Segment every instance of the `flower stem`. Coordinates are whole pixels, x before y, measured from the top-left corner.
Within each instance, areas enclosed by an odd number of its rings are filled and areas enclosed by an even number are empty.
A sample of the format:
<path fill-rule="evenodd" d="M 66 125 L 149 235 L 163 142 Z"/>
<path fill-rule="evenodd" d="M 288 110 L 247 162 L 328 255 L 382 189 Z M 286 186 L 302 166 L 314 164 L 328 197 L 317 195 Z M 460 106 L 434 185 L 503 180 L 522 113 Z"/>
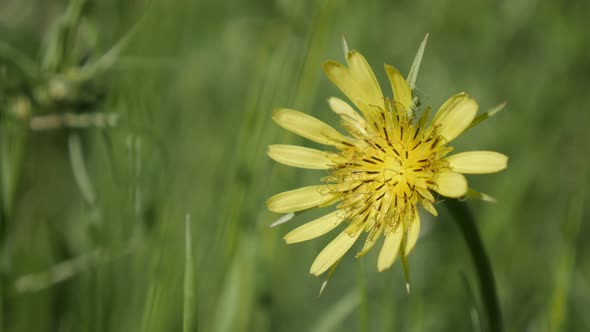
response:
<path fill-rule="evenodd" d="M 473 215 L 467 205 L 463 202 L 452 199 L 447 199 L 445 204 L 449 211 L 456 221 L 468 246 L 476 271 L 479 281 L 480 290 L 484 306 L 487 313 L 488 331 L 500 332 L 503 331 L 502 317 L 499 304 L 492 267 L 475 223 Z"/>

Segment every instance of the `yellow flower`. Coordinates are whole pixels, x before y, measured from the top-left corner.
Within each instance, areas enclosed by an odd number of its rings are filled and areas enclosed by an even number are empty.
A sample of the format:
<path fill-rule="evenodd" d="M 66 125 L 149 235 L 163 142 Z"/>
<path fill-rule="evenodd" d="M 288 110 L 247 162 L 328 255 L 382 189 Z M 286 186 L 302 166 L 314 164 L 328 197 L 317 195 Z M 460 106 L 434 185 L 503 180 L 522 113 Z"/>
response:
<path fill-rule="evenodd" d="M 335 151 L 324 151 L 293 145 L 269 145 L 268 155 L 276 161 L 294 167 L 329 170 L 329 175 L 321 179 L 324 184 L 305 187 L 277 194 L 267 201 L 268 210 L 280 213 L 290 213 L 339 203 L 336 210 L 297 228 L 285 236 L 285 241 L 290 244 L 312 239 L 327 233 L 343 223 L 347 224 L 343 231 L 321 251 L 311 266 L 310 273 L 319 275 L 336 265 L 362 234 L 367 234 L 364 246 L 356 256 L 365 255 L 382 235 L 385 239 L 378 257 L 377 269 L 382 272 L 393 264 L 400 250 L 405 259 L 414 247 L 420 231 L 419 205 L 432 214 L 438 215 L 433 205 L 436 199 L 432 192 L 451 198 L 457 198 L 467 195 L 469 189 L 464 174 L 480 174 L 497 172 L 507 167 L 507 156 L 491 151 L 471 151 L 448 156 L 452 149 L 448 144 L 468 128 L 475 119 L 478 108 L 476 101 L 465 93 L 460 93 L 450 98 L 443 104 L 429 124 L 430 108 L 426 108 L 418 118 L 418 99 L 413 94 L 414 76 L 410 84 L 393 66 L 384 66 L 393 91 L 393 100 L 384 96 L 372 70 L 363 56 L 355 50 L 347 52 L 348 67 L 333 61 L 324 62 L 323 68 L 327 76 L 361 112 L 362 116 L 343 100 L 333 97 L 329 99 L 330 108 L 340 116 L 342 126 L 349 132 L 346 136 L 316 118 L 291 109 L 282 108 L 274 110 L 273 119 L 278 125 L 296 134 L 318 143 L 333 147 Z"/>

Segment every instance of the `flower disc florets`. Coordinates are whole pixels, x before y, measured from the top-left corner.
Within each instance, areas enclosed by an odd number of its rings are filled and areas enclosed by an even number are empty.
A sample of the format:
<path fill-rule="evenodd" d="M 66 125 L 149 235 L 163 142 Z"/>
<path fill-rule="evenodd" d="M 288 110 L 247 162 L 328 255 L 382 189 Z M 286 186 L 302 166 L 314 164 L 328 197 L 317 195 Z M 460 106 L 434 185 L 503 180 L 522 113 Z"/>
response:
<path fill-rule="evenodd" d="M 439 159 L 452 149 L 443 146 L 444 138 L 437 134 L 436 128 L 426 128 L 405 111 L 397 112 L 390 101 L 386 101 L 389 111 L 379 107 L 372 107 L 378 121 L 373 124 L 372 128 L 362 128 L 362 132 L 356 132 L 354 143 L 345 145 L 337 156 L 330 176 L 322 179 L 326 182 L 336 184 L 347 183 L 351 188 L 342 192 L 341 202 L 337 208 L 344 212 L 343 218 L 351 223 L 370 232 L 369 237 L 376 239 L 381 233 L 387 234 L 412 221 L 415 217 L 417 204 L 420 203 L 431 211 L 435 211 L 432 205 L 435 199 L 430 192 L 435 186 L 434 175 L 446 168 L 447 163 Z M 349 232 L 354 233 L 358 229 L 350 227 Z M 360 253 L 365 253 L 369 247 Z"/>

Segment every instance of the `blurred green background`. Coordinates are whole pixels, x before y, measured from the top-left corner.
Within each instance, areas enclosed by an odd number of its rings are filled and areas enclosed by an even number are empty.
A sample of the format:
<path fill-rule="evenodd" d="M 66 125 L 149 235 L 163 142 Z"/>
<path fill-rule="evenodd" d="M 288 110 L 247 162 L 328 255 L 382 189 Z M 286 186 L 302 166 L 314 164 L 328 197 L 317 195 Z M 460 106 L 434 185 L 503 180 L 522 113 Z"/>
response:
<path fill-rule="evenodd" d="M 347 254 L 321 298 L 318 293 L 322 280 L 307 273 L 312 260 L 336 234 L 288 247 L 281 239 L 288 231 L 325 211 L 309 211 L 276 228 L 267 227 L 280 216 L 266 211 L 265 199 L 278 192 L 317 182 L 324 173 L 276 165 L 264 153 L 270 143 L 309 143 L 278 128 L 271 120 L 272 107 L 290 107 L 309 113 L 337 127 L 338 120 L 326 105 L 328 96 L 344 97 L 321 72 L 321 63 L 328 58 L 343 62 L 341 35 L 368 58 L 384 88 L 388 86 L 382 65 L 387 62 L 407 73 L 424 34 L 431 33 L 416 87 L 435 110 L 447 97 L 464 90 L 475 97 L 484 111 L 506 100 L 507 108 L 456 141 L 456 151 L 490 149 L 509 155 L 509 169 L 498 174 L 468 178 L 473 187 L 498 198 L 497 204 L 470 202 L 493 266 L 507 331 L 590 331 L 590 245 L 583 240 L 589 231 L 586 189 L 589 183 L 590 59 L 589 2 L 524 0 L 482 1 L 343 1 L 209 1 L 203 0 L 147 1 L 89 0 L 67 41 L 57 47 L 58 67 L 47 65 L 52 33 L 69 4 L 63 0 L 1 0 L 0 5 L 0 154 L 2 201 L 0 213 L 0 327 L 1 331 L 237 331 L 485 331 L 485 320 L 472 263 L 459 230 L 441 205 L 439 218 L 424 218 L 422 236 L 410 259 L 413 292 L 406 294 L 400 262 L 383 274 L 376 271 L 376 250 L 360 261 Z M 50 78 L 75 76 L 69 68 L 86 68 L 124 38 L 128 37 L 109 64 L 74 90 L 76 101 L 40 103 L 39 90 L 67 94 L 73 87 L 55 84 Z M 27 124 L 38 116 L 97 113 L 118 116 L 116 126 L 70 126 L 32 131 Z M 51 75 L 26 76 L 22 61 L 54 69 Z M 190 216 L 190 250 L 185 249 L 187 212 Z"/>

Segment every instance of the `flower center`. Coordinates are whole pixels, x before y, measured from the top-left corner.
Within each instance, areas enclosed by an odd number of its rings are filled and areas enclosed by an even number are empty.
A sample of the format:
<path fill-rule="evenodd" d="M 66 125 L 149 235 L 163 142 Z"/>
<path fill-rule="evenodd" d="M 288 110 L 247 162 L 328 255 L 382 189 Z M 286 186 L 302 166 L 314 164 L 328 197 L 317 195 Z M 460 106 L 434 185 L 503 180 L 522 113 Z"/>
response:
<path fill-rule="evenodd" d="M 413 218 L 418 202 L 433 202 L 433 198 L 429 191 L 432 187 L 434 174 L 445 164 L 437 160 L 437 154 L 441 149 L 438 145 L 440 138 L 432 128 L 423 130 L 420 126 L 414 126 L 408 116 L 403 116 L 395 121 L 395 125 L 389 125 L 385 120 L 381 123 L 375 123 L 374 131 L 379 134 L 356 139 L 354 147 L 347 148 L 340 153 L 349 161 L 336 166 L 327 181 L 338 183 L 344 196 L 339 208 L 345 211 L 350 222 L 368 231 L 376 227 L 383 227 L 390 230 L 396 228 L 400 223 Z M 374 224 L 379 221 L 384 225 Z"/>

